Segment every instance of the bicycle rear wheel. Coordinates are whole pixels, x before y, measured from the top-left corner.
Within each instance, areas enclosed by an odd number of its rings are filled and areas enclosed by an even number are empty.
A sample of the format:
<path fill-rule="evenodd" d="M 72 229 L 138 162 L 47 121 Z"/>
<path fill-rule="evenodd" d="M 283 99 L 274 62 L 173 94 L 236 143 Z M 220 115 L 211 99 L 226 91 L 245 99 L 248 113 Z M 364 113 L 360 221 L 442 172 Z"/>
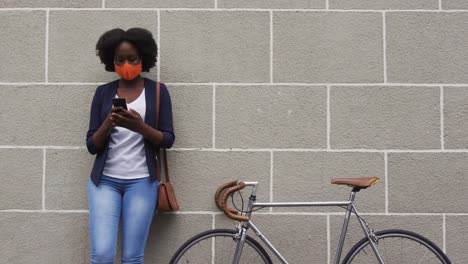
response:
<path fill-rule="evenodd" d="M 203 263 L 212 264 L 227 264 L 232 263 L 233 258 L 237 243 L 235 239 L 237 232 L 236 230 L 222 229 L 215 229 L 206 231 L 194 236 L 182 245 L 171 259 L 170 264 L 184 264 L 188 263 L 205 264 Z M 239 263 L 243 264 L 262 263 L 270 264 L 272 263 L 270 258 L 262 246 L 255 240 L 247 234 Z"/>
<path fill-rule="evenodd" d="M 432 242 L 426 238 L 416 233 L 404 230 L 385 230 L 374 233 L 378 240 L 377 247 L 385 263 L 406 263 L 445 264 L 450 264 L 450 261 L 443 251 Z M 356 264 L 379 263 L 367 238 L 364 238 L 355 245 L 350 250 L 343 261 L 344 264 Z"/>

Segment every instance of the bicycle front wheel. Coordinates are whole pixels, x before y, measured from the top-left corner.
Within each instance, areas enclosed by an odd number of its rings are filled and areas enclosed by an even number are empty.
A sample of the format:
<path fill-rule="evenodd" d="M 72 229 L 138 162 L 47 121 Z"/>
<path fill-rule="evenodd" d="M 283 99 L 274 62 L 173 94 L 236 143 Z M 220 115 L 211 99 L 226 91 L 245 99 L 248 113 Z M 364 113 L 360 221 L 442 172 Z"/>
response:
<path fill-rule="evenodd" d="M 446 264 L 450 264 L 450 261 L 443 251 L 432 242 L 426 238 L 416 233 L 404 230 L 383 230 L 375 233 L 378 241 L 377 247 L 382 258 L 385 264 L 392 263 L 405 263 Z M 375 254 L 367 238 L 364 238 L 353 246 L 344 259 L 343 264 L 356 264 L 379 263 Z"/>
<path fill-rule="evenodd" d="M 227 264 L 232 262 L 237 243 L 235 236 L 238 233 L 234 230 L 224 229 L 213 229 L 201 233 L 191 238 L 180 247 L 172 258 L 169 264 L 187 264 L 185 263 L 208 264 Z M 272 263 L 270 258 L 262 246 L 250 236 L 246 236 L 239 264 L 244 264 L 261 263 L 270 264 Z"/>

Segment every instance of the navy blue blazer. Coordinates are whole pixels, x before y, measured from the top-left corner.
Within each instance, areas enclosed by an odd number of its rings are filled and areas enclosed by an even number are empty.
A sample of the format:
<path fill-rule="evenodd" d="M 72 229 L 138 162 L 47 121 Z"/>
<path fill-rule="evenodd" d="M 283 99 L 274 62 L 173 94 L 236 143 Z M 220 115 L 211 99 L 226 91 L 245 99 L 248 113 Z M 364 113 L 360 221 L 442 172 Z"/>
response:
<path fill-rule="evenodd" d="M 98 186 L 106 160 L 109 148 L 109 137 L 106 139 L 104 147 L 98 151 L 92 137 L 104 121 L 112 108 L 112 99 L 117 93 L 117 88 L 119 79 L 106 83 L 97 87 L 92 101 L 90 114 L 89 129 L 86 135 L 86 145 L 89 153 L 93 155 L 97 154 L 91 172 L 90 176 L 94 184 Z M 151 181 L 157 181 L 155 163 L 155 156 L 159 148 L 171 148 L 175 140 L 175 136 L 173 128 L 172 107 L 170 95 L 165 84 L 160 83 L 160 108 L 158 124 L 158 130 L 163 133 L 163 141 L 158 145 L 154 145 L 148 140 L 144 138 L 144 144 L 146 159 Z M 144 80 L 146 102 L 145 123 L 154 128 L 156 108 L 156 82 L 143 76 Z"/>

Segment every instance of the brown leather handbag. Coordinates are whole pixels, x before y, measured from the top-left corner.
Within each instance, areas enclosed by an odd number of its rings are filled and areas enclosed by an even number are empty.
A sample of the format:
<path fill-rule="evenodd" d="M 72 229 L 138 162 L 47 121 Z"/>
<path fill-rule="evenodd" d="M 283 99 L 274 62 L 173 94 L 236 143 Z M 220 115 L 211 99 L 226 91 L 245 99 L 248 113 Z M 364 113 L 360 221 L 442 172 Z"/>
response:
<path fill-rule="evenodd" d="M 165 181 L 161 182 L 161 162 L 160 148 L 158 148 L 156 155 L 156 168 L 157 178 L 158 182 L 160 182 L 158 194 L 158 205 L 157 210 L 160 212 L 164 212 L 175 211 L 179 210 L 179 206 L 177 202 L 175 194 L 174 189 L 170 181 L 167 157 L 165 148 L 163 148 L 163 152 L 165 177 Z M 160 104 L 160 83 L 161 82 L 157 81 L 156 86 L 156 109 L 155 128 L 158 129 L 158 124 Z"/>

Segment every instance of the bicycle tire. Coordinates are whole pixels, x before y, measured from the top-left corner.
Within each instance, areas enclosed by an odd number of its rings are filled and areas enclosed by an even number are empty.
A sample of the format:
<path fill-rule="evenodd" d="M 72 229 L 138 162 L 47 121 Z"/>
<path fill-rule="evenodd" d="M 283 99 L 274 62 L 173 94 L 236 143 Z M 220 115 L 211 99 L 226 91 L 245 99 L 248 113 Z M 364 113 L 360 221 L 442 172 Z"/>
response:
<path fill-rule="evenodd" d="M 401 261 L 403 256 L 402 252 L 391 252 L 391 257 L 389 257 L 388 252 L 384 251 L 388 249 L 382 247 L 382 242 L 386 244 L 385 239 L 392 238 L 399 238 L 397 239 L 412 241 L 411 247 L 407 243 L 404 247 L 401 242 L 399 249 L 402 250 L 414 252 L 412 247 L 423 246 L 428 252 L 432 253 L 430 255 L 432 262 L 425 261 L 427 253 L 422 256 L 422 260 L 420 256 L 411 256 L 411 259 L 404 259 L 406 263 L 412 263 L 406 261 L 415 259 L 414 263 L 435 263 L 451 264 L 451 262 L 443 251 L 431 241 L 425 237 L 416 233 L 406 230 L 392 229 L 390 230 L 386 230 L 375 232 L 379 244 L 378 245 L 379 250 L 384 257 L 384 261 L 396 258 L 400 258 L 400 261 L 394 263 L 402 263 Z M 343 264 L 374 263 L 378 263 L 378 262 L 367 237 L 362 239 L 351 248 L 342 262 Z M 356 258 L 361 251 L 365 254 L 364 261 L 360 262 L 361 258 Z M 370 252 L 365 253 L 365 247 Z M 367 262 L 372 258 L 374 262 Z M 420 243 L 418 245 L 414 243 L 414 242 Z M 390 248 L 394 245 L 390 244 Z M 390 262 L 389 260 L 384 263 Z M 425 260 L 424 262 L 420 261 Z"/>
<path fill-rule="evenodd" d="M 237 230 L 227 229 L 213 229 L 198 234 L 186 241 L 176 252 L 169 262 L 171 264 L 193 263 L 202 264 L 201 259 L 205 260 L 209 264 L 213 263 L 212 258 L 216 259 L 215 264 L 221 263 L 224 264 L 233 262 L 231 254 L 227 254 L 226 261 L 217 261 L 217 257 L 221 254 L 225 254 L 224 250 L 219 251 L 215 248 L 214 252 L 212 246 L 214 243 L 216 248 L 222 238 L 227 238 L 228 240 L 232 240 L 232 247 L 230 247 L 232 254 L 234 253 L 236 244 L 234 240 L 234 235 L 237 234 Z M 261 263 L 272 264 L 272 262 L 269 256 L 263 247 L 254 239 L 246 234 L 246 238 L 241 256 L 241 264 Z M 187 255 L 188 251 L 195 248 L 193 247 L 207 239 L 210 240 L 208 245 L 211 249 L 209 257 L 200 258 L 197 254 L 193 255 Z M 245 250 L 251 248 L 250 253 L 258 254 L 258 257 L 264 262 L 252 262 L 249 258 L 248 262 L 245 258 L 249 252 Z M 207 253 L 207 250 L 203 250 L 201 246 L 203 253 Z M 215 238 L 215 242 L 211 241 L 211 238 Z M 182 258 L 186 255 L 186 259 Z M 213 257 L 213 253 L 215 253 L 214 257 Z"/>

